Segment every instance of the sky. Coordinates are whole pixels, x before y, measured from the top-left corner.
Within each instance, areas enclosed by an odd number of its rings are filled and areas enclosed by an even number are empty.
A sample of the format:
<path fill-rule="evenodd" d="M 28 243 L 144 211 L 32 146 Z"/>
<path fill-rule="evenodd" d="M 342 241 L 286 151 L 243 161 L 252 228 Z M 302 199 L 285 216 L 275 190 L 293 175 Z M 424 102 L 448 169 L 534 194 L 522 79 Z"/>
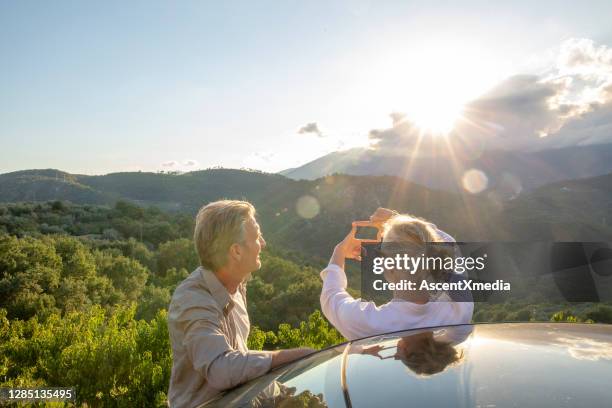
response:
<path fill-rule="evenodd" d="M 490 108 L 480 98 L 520 89 L 549 98 L 567 97 L 567 86 L 558 85 L 565 68 L 557 63 L 565 48 L 580 49 L 582 55 L 599 55 L 595 85 L 582 89 L 583 105 L 560 103 L 565 116 L 546 119 L 548 111 L 529 119 L 535 133 L 569 133 L 568 140 L 586 132 L 584 123 L 565 118 L 583 114 L 595 103 L 606 103 L 602 96 L 612 74 L 612 24 L 612 2 L 539 1 L 487 2 L 290 1 L 280 2 L 144 1 L 122 2 L 12 1 L 0 0 L 0 173 L 33 168 L 55 168 L 78 174 L 103 174 L 120 171 L 188 171 L 215 166 L 276 171 L 296 167 L 332 151 L 371 144 L 373 128 L 392 133 L 397 124 L 389 115 L 400 112 L 417 125 L 447 132 L 465 106 Z M 487 118 L 499 119 L 509 106 L 497 104 Z M 578 82 L 595 76 L 582 70 Z M 597 121 L 612 116 L 600 109 Z"/>

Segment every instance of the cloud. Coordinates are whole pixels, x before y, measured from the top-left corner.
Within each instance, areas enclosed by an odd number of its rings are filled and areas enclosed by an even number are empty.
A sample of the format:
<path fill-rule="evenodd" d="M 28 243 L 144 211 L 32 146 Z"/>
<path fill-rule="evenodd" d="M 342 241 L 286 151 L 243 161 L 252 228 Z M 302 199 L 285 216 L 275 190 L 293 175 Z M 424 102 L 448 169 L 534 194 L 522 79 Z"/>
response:
<path fill-rule="evenodd" d="M 541 142 L 542 147 L 551 148 L 556 148 L 577 145 L 585 145 L 609 143 L 612 142 L 612 102 L 608 102 L 604 104 L 592 104 L 589 111 L 573 117 L 567 120 L 563 127 L 555 134 L 545 138 Z"/>
<path fill-rule="evenodd" d="M 414 149 L 422 135 L 420 129 L 407 119 L 405 115 L 397 112 L 390 114 L 392 122 L 392 127 L 385 129 L 374 129 L 369 132 L 368 137 L 371 147 L 377 150 L 388 150 L 398 151 L 408 149 Z"/>
<path fill-rule="evenodd" d="M 187 167 L 194 167 L 200 164 L 199 163 L 199 162 L 195 160 L 190 159 L 183 162 L 183 165 Z"/>
<path fill-rule="evenodd" d="M 199 162 L 195 160 L 191 159 L 185 159 L 181 162 L 174 160 L 170 160 L 162 163 L 161 166 L 169 170 L 176 171 L 191 171 L 195 167 L 199 166 Z"/>
<path fill-rule="evenodd" d="M 274 157 L 276 154 L 272 152 L 256 152 L 252 154 L 256 157 L 266 162 L 271 162 Z"/>
<path fill-rule="evenodd" d="M 274 152 L 266 151 L 261 151 L 257 152 L 254 152 L 245 157 L 242 162 L 241 167 L 251 169 L 256 169 L 264 171 L 279 171 L 276 167 L 276 160 L 278 155 Z"/>
<path fill-rule="evenodd" d="M 456 128 L 456 134 L 466 138 L 480 138 L 485 147 L 492 148 L 517 149 L 528 147 L 533 141 L 558 130 L 563 125 L 563 116 L 569 114 L 569 107 L 565 104 L 561 104 L 556 108 L 551 107 L 552 101 L 565 91 L 565 83 L 557 81 L 542 81 L 539 76 L 531 75 L 517 75 L 507 79 L 479 98 L 466 105 L 464 112 L 464 118 Z"/>
<path fill-rule="evenodd" d="M 323 133 L 321 131 L 318 126 L 319 125 L 315 122 L 311 122 L 303 126 L 298 130 L 298 134 L 314 134 L 318 136 L 319 137 L 324 137 Z"/>
<path fill-rule="evenodd" d="M 594 41 L 589 39 L 580 39 L 572 38 L 564 42 L 561 46 L 557 61 L 557 67 L 562 75 L 581 75 L 596 81 L 601 79 L 609 83 L 612 72 L 612 48 L 605 45 L 596 45 Z"/>
<path fill-rule="evenodd" d="M 610 342 L 604 342 L 590 338 L 576 337 L 564 337 L 556 339 L 556 343 L 567 348 L 567 352 L 574 358 L 580 360 L 594 361 L 605 360 L 612 360 L 612 348 Z"/>
<path fill-rule="evenodd" d="M 457 146 L 468 144 L 484 149 L 536 150 L 553 147 L 560 147 L 578 144 L 587 144 L 612 142 L 612 47 L 597 44 L 589 39 L 569 39 L 557 47 L 554 57 L 541 74 L 517 75 L 507 78 L 492 89 L 466 105 L 462 116 L 448 138 L 449 144 Z M 419 154 L 427 155 L 435 151 L 440 139 L 419 129 L 402 113 L 394 112 L 391 116 L 392 124 L 390 128 L 370 130 L 369 137 L 371 148 L 387 153 L 418 149 Z"/>
<path fill-rule="evenodd" d="M 459 120 L 448 139 L 460 144 L 467 141 L 492 149 L 515 149 L 528 145 L 543 134 L 558 130 L 562 122 L 558 109 L 568 109 L 564 104 L 556 110 L 551 109 L 549 101 L 563 91 L 563 84 L 556 82 L 543 82 L 540 77 L 533 75 L 516 75 L 503 81 L 484 95 L 466 105 L 461 120 Z M 387 154 L 418 150 L 420 156 L 441 153 L 436 147 L 441 139 L 436 135 L 422 130 L 401 113 L 395 112 L 390 115 L 393 125 L 385 129 L 372 129 L 368 135 L 371 147 Z"/>

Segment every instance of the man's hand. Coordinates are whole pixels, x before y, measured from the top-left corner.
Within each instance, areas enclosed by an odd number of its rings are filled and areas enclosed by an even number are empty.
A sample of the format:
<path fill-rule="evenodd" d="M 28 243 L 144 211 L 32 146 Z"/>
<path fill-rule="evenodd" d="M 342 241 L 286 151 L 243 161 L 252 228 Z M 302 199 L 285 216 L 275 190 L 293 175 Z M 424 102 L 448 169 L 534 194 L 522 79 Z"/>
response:
<path fill-rule="evenodd" d="M 316 352 L 313 348 L 306 347 L 292 349 L 280 350 L 272 352 L 272 361 L 271 368 L 274 368 L 283 364 L 296 360 L 300 358 Z"/>

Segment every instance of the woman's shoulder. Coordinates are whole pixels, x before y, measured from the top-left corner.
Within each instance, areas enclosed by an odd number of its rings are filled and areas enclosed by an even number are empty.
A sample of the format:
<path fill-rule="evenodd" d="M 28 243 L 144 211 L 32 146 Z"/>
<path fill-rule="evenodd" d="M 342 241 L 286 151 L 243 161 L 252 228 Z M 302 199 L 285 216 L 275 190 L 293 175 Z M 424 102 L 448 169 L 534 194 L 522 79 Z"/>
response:
<path fill-rule="evenodd" d="M 384 304 L 379 307 L 379 313 L 388 320 L 396 321 L 417 320 L 421 318 L 422 316 L 427 314 L 431 307 L 430 303 L 422 304 L 418 304 L 413 302 L 393 300 Z"/>

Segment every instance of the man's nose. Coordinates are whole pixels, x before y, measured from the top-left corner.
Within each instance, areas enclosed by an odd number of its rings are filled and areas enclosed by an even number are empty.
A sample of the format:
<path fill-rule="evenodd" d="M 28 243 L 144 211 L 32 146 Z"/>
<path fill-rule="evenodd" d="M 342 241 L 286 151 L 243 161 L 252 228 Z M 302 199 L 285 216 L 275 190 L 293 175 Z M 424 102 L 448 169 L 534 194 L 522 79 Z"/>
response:
<path fill-rule="evenodd" d="M 260 244 L 262 249 L 266 247 L 266 242 L 264 238 L 262 236 L 260 239 Z"/>

